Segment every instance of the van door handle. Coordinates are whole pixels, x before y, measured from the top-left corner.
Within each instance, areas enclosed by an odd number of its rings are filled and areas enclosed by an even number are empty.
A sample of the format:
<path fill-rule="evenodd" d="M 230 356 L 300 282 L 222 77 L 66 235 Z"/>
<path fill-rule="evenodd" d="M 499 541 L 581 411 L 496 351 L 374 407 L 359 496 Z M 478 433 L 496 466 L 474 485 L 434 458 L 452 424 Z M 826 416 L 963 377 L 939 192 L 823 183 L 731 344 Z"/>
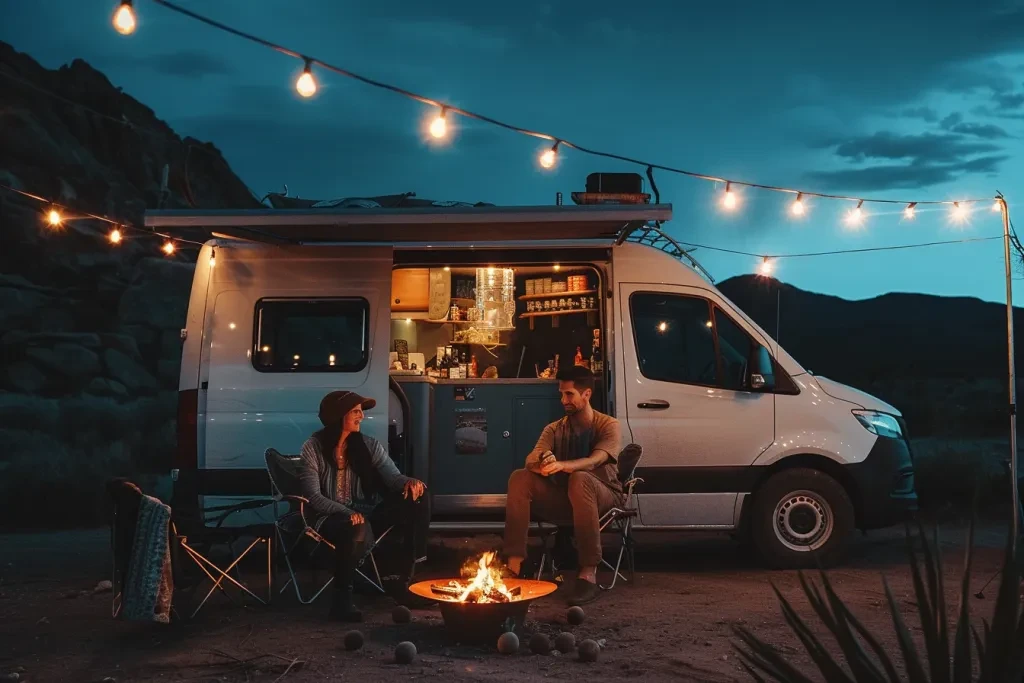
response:
<path fill-rule="evenodd" d="M 658 399 L 648 401 L 637 403 L 637 407 L 641 409 L 652 410 L 664 410 L 670 407 L 669 402 Z"/>

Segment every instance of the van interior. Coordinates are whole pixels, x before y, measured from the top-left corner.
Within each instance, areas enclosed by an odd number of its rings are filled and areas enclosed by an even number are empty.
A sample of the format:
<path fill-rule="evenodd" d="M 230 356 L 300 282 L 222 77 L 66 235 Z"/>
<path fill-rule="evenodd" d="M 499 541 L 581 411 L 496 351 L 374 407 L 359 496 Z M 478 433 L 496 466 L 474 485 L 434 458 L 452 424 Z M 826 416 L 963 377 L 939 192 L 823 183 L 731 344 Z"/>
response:
<path fill-rule="evenodd" d="M 609 399 L 605 368 L 605 273 L 602 262 L 544 263 L 513 261 L 479 261 L 464 256 L 457 264 L 396 265 L 392 274 L 390 370 L 392 391 L 409 412 L 410 429 L 402 431 L 413 459 L 405 467 L 431 482 L 435 512 L 442 517 L 502 513 L 508 476 L 522 465 L 545 425 L 563 416 L 555 378 L 560 369 L 579 364 L 594 372 L 596 382 L 591 404 L 598 410 L 607 412 Z M 400 419 L 392 398 L 392 424 Z"/>

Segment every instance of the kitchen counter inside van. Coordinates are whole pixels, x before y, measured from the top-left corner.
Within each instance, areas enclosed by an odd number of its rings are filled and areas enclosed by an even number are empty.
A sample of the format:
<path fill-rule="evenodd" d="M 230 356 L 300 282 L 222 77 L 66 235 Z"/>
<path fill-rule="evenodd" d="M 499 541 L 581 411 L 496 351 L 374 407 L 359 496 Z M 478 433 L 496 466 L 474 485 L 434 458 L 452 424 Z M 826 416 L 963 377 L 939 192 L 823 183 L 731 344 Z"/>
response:
<path fill-rule="evenodd" d="M 399 383 L 424 383 L 438 385 L 485 385 L 544 384 L 555 383 L 556 379 L 540 378 L 481 378 L 447 379 L 438 378 L 421 375 L 412 375 L 392 374 L 391 376 Z"/>

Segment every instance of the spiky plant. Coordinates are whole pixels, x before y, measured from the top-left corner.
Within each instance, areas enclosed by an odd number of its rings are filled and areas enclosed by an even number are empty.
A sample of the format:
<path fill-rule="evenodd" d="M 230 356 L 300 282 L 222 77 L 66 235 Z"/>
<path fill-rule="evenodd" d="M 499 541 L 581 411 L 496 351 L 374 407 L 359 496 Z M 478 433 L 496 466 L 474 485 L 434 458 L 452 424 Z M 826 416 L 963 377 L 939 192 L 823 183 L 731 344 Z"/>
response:
<path fill-rule="evenodd" d="M 883 584 L 903 664 L 903 676 L 897 669 L 893 656 L 838 597 L 825 571 L 819 569 L 821 588 L 800 572 L 800 584 L 819 620 L 838 645 L 843 662 L 833 656 L 808 624 L 772 583 L 785 619 L 810 656 L 825 681 L 845 683 L 970 683 L 1021 683 L 1024 679 L 1024 616 L 1020 609 L 1021 563 L 1015 555 L 1015 545 L 1011 530 L 1003 557 L 1001 580 L 991 624 L 985 619 L 980 632 L 970 624 L 969 602 L 975 522 L 972 518 L 968 536 L 958 609 L 951 650 L 948 629 L 941 557 L 936 534 L 931 544 L 922 526 L 918 524 L 922 561 L 915 549 L 909 526 L 905 537 L 925 648 L 922 658 L 884 576 Z M 756 681 L 765 681 L 764 676 L 785 683 L 810 683 L 813 679 L 771 646 L 740 625 L 732 628 L 742 643 L 734 643 L 745 669 Z M 977 661 L 977 679 L 973 678 Z"/>

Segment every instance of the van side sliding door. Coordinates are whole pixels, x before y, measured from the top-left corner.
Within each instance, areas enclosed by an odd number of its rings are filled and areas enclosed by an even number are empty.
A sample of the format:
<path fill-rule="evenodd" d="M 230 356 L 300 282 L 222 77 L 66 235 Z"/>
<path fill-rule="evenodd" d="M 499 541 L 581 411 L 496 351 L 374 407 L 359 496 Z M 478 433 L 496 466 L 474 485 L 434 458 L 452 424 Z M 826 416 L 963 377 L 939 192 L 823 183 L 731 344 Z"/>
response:
<path fill-rule="evenodd" d="M 723 302 L 712 290 L 662 284 L 620 283 L 617 297 L 621 327 L 618 341 L 626 403 L 623 411 L 633 440 L 645 449 L 638 474 L 645 480 L 638 490 L 642 525 L 701 528 L 733 528 L 741 495 L 750 490 L 754 461 L 774 440 L 774 395 L 746 390 L 746 363 L 754 341 L 749 331 L 727 312 Z"/>

